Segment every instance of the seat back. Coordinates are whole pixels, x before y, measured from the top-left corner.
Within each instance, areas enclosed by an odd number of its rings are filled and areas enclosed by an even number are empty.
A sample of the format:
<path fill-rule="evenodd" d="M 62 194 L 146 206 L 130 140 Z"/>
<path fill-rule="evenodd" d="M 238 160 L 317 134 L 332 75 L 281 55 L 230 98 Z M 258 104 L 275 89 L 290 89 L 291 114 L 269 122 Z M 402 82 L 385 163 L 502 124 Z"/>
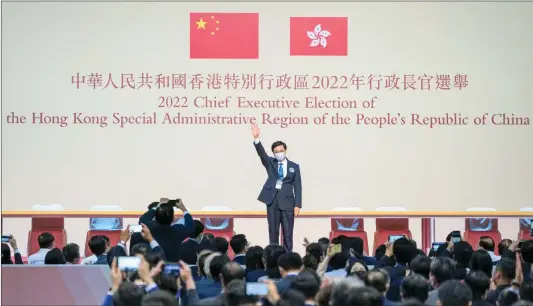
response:
<path fill-rule="evenodd" d="M 389 236 L 396 235 L 404 235 L 410 239 L 412 238 L 412 234 L 409 229 L 409 218 L 376 218 L 376 231 L 374 234 L 374 251 L 379 246 L 385 243 L 389 238 Z"/>
<path fill-rule="evenodd" d="M 222 237 L 229 241 L 235 235 L 234 228 L 234 218 L 209 218 L 200 218 L 200 220 L 204 226 L 204 233 L 210 233 L 217 237 Z M 212 211 L 231 211 L 232 209 L 228 207 L 222 206 L 204 206 L 201 210 L 207 212 Z M 228 249 L 228 256 L 232 257 L 234 254 L 230 246 Z"/>
<path fill-rule="evenodd" d="M 93 217 L 89 219 L 89 230 L 121 230 L 123 227 L 123 217 Z M 92 205 L 90 208 L 91 211 L 120 211 L 123 209 L 117 205 Z"/>
<path fill-rule="evenodd" d="M 369 254 L 367 233 L 364 229 L 364 218 L 359 218 L 348 217 L 344 218 L 331 218 L 331 227 L 329 235 L 330 240 L 339 236 L 342 235 L 349 237 L 355 237 L 359 238 L 363 240 L 363 249 L 365 254 Z M 345 212 L 352 212 L 356 213 L 362 210 L 358 207 L 337 207 L 331 210 L 338 213 L 340 211 Z"/>
<path fill-rule="evenodd" d="M 498 229 L 498 218 L 466 218 L 465 221 L 465 225 L 464 240 L 466 241 L 475 248 L 478 244 L 481 237 L 486 236 L 490 237 L 494 240 L 495 246 L 494 254 L 498 254 L 498 249 L 496 247 L 501 240 L 501 234 Z M 478 229 L 489 229 L 484 231 Z"/>
<path fill-rule="evenodd" d="M 38 238 L 42 233 L 47 232 L 53 235 L 56 247 L 61 249 L 67 242 L 67 234 L 64 228 L 64 218 L 48 218 L 50 217 L 42 218 L 36 217 L 31 219 L 31 228 L 28 234 L 28 256 L 37 252 L 40 248 L 38 242 Z M 59 204 L 34 204 L 31 210 L 40 211 L 59 211 L 64 210 L 63 206 Z"/>

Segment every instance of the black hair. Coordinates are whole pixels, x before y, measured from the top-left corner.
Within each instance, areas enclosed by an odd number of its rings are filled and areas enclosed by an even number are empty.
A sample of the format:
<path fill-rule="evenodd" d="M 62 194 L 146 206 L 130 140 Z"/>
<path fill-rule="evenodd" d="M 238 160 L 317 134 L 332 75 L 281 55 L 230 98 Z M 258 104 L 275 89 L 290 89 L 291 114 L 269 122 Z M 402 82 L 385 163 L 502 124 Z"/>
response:
<path fill-rule="evenodd" d="M 42 232 L 38 237 L 38 241 L 39 247 L 43 249 L 47 249 L 52 248 L 54 240 L 55 240 L 54 236 L 51 233 L 47 232 Z"/>
<path fill-rule="evenodd" d="M 480 249 L 473 252 L 469 263 L 469 269 L 472 271 L 481 271 L 485 273 L 489 278 L 492 276 L 492 271 L 493 265 L 492 260 L 490 256 L 486 250 L 485 250 Z"/>
<path fill-rule="evenodd" d="M 160 224 L 161 225 L 171 225 L 174 219 L 174 210 L 173 206 L 167 203 L 157 206 L 159 207 L 156 209 L 155 218 L 156 222 Z"/>
<path fill-rule="evenodd" d="M 307 255 L 302 258 L 302 261 L 304 268 L 314 270 L 312 271 L 316 271 L 319 263 L 315 257 L 311 255 Z"/>
<path fill-rule="evenodd" d="M 431 262 L 430 269 L 430 274 L 435 278 L 436 282 L 440 285 L 449 280 L 452 280 L 455 274 L 456 268 L 456 263 L 452 259 L 445 257 L 437 257 Z"/>
<path fill-rule="evenodd" d="M 190 236 L 188 237 L 192 238 L 196 238 L 202 234 L 205 228 L 203 224 L 200 220 L 193 220 L 194 228 L 194 229 Z"/>
<path fill-rule="evenodd" d="M 464 282 L 469 286 L 472 291 L 473 296 L 473 300 L 481 300 L 489 289 L 491 280 L 484 272 L 480 271 L 470 271 L 466 276 Z"/>
<path fill-rule="evenodd" d="M 453 259 L 457 262 L 458 266 L 463 267 L 467 267 L 474 251 L 471 245 L 466 241 L 460 241 L 454 244 L 454 250 Z"/>
<path fill-rule="evenodd" d="M 267 276 L 271 279 L 275 279 L 280 278 L 280 273 L 278 267 L 278 260 L 282 254 L 286 253 L 286 250 L 281 246 L 276 244 L 272 244 L 267 246 L 264 250 L 264 255 L 263 257 L 265 261 L 265 268 L 267 272 Z"/>
<path fill-rule="evenodd" d="M 498 253 L 501 255 L 507 250 L 509 246 L 512 242 L 512 240 L 508 239 L 504 239 L 498 243 L 497 249 L 498 247 Z"/>
<path fill-rule="evenodd" d="M 524 281 L 521 285 L 520 290 L 519 288 L 519 293 L 521 300 L 526 300 L 530 302 L 533 302 L 533 281 L 531 280 L 527 280 L 529 281 Z"/>
<path fill-rule="evenodd" d="M 490 251 L 494 252 L 495 248 L 495 243 L 493 239 L 489 236 L 481 236 L 479 242 L 478 241 L 479 246 L 488 251 Z"/>
<path fill-rule="evenodd" d="M 2 255 L 1 260 L 1 264 L 13 264 L 12 260 L 11 259 L 11 251 L 9 247 L 6 243 L 1 243 L 1 253 Z"/>
<path fill-rule="evenodd" d="M 298 270 L 302 268 L 303 264 L 301 256 L 298 253 L 292 252 L 288 253 L 286 253 L 280 256 L 278 260 L 278 266 L 285 271 Z"/>
<path fill-rule="evenodd" d="M 419 302 L 423 303 L 428 299 L 430 285 L 429 284 L 428 279 L 418 274 L 412 274 L 405 277 L 400 285 L 401 294 L 403 299 L 415 299 Z"/>
<path fill-rule="evenodd" d="M 383 269 L 374 269 L 372 270 L 367 272 L 364 278 L 364 282 L 366 286 L 375 288 L 379 292 L 382 294 L 386 293 L 388 289 L 388 287 L 390 283 L 390 278 L 388 272 Z"/>
<path fill-rule="evenodd" d="M 431 260 L 429 257 L 419 255 L 414 258 L 411 262 L 409 266 L 411 273 L 418 274 L 426 278 L 427 279 L 429 279 Z"/>
<path fill-rule="evenodd" d="M 405 265 L 409 264 L 416 254 L 416 247 L 412 244 L 410 240 L 406 238 L 400 238 L 393 242 L 393 253 L 397 263 L 401 265 Z"/>
<path fill-rule="evenodd" d="M 332 256 L 329 263 L 332 269 L 335 270 L 346 268 L 347 264 L 346 264 L 348 260 L 350 255 L 349 255 L 348 251 L 342 251 Z"/>
<path fill-rule="evenodd" d="M 258 246 L 252 246 L 247 250 L 245 258 L 246 258 L 246 270 L 248 271 L 259 270 L 264 270 L 265 268 L 264 264 L 262 259 L 264 251 L 262 247 Z"/>
<path fill-rule="evenodd" d="M 318 262 L 320 261 L 323 255 L 323 249 L 321 244 L 319 243 L 310 243 L 306 248 L 306 255 L 309 255 L 315 257 Z"/>
<path fill-rule="evenodd" d="M 230 262 L 230 260 L 228 256 L 224 254 L 216 256 L 210 261 L 209 269 L 209 272 L 211 276 L 212 279 L 216 281 L 220 281 L 220 276 L 222 272 L 224 265 Z"/>
<path fill-rule="evenodd" d="M 314 299 L 316 295 L 320 289 L 321 281 L 318 275 L 314 271 L 310 270 L 304 270 L 295 277 L 290 284 L 290 288 L 297 290 L 303 293 L 306 299 Z"/>
<path fill-rule="evenodd" d="M 521 247 L 521 253 L 523 261 L 529 263 L 533 263 L 533 240 L 525 240 L 527 241 L 523 241 Z"/>
<path fill-rule="evenodd" d="M 101 236 L 100 235 L 96 235 L 96 236 L 91 237 L 88 244 L 91 251 L 95 256 L 99 256 L 105 253 L 106 249 L 107 248 L 105 239 Z"/>
<path fill-rule="evenodd" d="M 47 252 L 44 260 L 44 264 L 49 265 L 47 264 L 57 265 L 61 265 L 66 263 L 65 257 L 64 256 L 62 252 L 59 248 L 54 248 Z"/>
<path fill-rule="evenodd" d="M 237 254 L 242 253 L 246 248 L 248 244 L 248 242 L 245 235 L 243 234 L 237 234 L 232 237 L 229 243 L 234 253 Z"/>
<path fill-rule="evenodd" d="M 495 271 L 500 273 L 501 277 L 505 279 L 506 280 L 510 281 L 515 278 L 515 261 L 511 259 L 507 258 L 501 258 L 501 260 L 496 264 Z"/>
<path fill-rule="evenodd" d="M 225 238 L 221 237 L 216 237 L 214 240 L 214 246 L 215 250 L 223 254 L 227 253 L 227 252 L 229 248 L 229 244 L 227 240 Z"/>
<path fill-rule="evenodd" d="M 74 263 L 75 259 L 80 259 L 80 250 L 79 246 L 75 243 L 68 243 L 68 244 L 64 246 L 62 251 L 65 258 L 66 262 L 70 263 Z"/>
<path fill-rule="evenodd" d="M 438 298 L 440 301 L 442 306 L 467 306 L 471 303 L 472 299 L 472 292 L 470 288 L 465 284 L 457 280 L 450 280 L 445 282 L 439 287 L 438 294 Z"/>
<path fill-rule="evenodd" d="M 154 291 L 149 293 L 144 296 L 142 300 L 142 306 L 179 306 L 179 303 L 175 296 L 172 293 L 165 290 L 156 290 Z"/>
<path fill-rule="evenodd" d="M 279 146 L 283 146 L 284 150 L 288 149 L 287 148 L 287 146 L 284 142 L 280 141 L 277 141 L 273 143 L 271 147 L 272 152 L 274 152 L 274 149 Z"/>

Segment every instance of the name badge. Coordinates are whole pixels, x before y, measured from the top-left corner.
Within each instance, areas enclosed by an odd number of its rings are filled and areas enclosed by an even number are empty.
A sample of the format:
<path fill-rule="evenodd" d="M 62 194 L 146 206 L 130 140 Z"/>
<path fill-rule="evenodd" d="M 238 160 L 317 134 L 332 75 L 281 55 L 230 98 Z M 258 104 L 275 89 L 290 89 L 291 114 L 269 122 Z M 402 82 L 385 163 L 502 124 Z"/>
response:
<path fill-rule="evenodd" d="M 281 180 L 277 180 L 276 185 L 276 189 L 281 189 L 282 187 L 283 182 Z"/>

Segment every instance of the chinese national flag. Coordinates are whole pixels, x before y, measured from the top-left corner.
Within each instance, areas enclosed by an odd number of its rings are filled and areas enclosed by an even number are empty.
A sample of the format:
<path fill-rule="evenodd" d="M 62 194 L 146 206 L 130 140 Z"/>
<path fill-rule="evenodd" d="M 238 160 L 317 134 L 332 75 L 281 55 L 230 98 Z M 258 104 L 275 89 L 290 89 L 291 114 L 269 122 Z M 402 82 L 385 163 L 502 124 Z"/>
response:
<path fill-rule="evenodd" d="M 347 21 L 347 17 L 290 17 L 290 56 L 347 56 L 348 50 Z"/>
<path fill-rule="evenodd" d="M 190 13 L 190 59 L 258 59 L 259 53 L 259 15 L 256 13 Z"/>

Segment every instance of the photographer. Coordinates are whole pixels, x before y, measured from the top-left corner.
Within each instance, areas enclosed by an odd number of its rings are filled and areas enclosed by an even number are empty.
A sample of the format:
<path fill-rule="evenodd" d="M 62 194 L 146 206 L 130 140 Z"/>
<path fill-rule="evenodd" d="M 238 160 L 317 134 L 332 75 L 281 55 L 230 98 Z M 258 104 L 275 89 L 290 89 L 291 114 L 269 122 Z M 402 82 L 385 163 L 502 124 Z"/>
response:
<path fill-rule="evenodd" d="M 170 261 L 176 262 L 180 260 L 180 250 L 181 244 L 194 230 L 194 224 L 193 219 L 180 199 L 175 200 L 161 199 L 160 203 L 155 207 L 150 207 L 147 212 L 142 215 L 139 219 L 139 224 L 145 224 L 149 229 L 155 240 L 159 243 L 167 258 Z M 172 224 L 174 220 L 174 206 L 183 211 L 185 224 Z"/>

